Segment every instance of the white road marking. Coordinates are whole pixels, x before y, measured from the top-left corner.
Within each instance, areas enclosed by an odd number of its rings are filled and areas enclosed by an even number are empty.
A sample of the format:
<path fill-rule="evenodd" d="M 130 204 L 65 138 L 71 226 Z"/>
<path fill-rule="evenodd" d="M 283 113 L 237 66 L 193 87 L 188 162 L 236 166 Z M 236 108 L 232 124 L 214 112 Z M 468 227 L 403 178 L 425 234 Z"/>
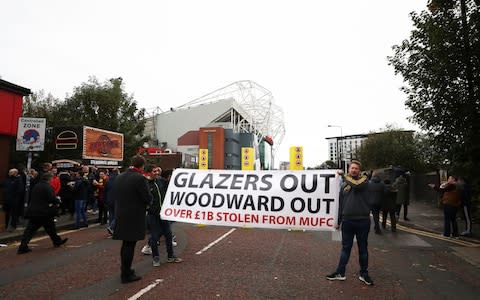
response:
<path fill-rule="evenodd" d="M 212 247 L 223 239 L 225 238 L 236 230 L 236 228 L 232 228 L 226 233 L 208 245 L 201 250 L 195 253 L 198 255 L 200 255 L 205 252 L 210 248 Z"/>
<path fill-rule="evenodd" d="M 138 292 L 134 295 L 131 297 L 127 299 L 129 300 L 136 300 L 138 299 L 146 293 L 157 286 L 159 283 L 163 282 L 163 279 L 156 279 L 155 282 L 149 285 Z"/>

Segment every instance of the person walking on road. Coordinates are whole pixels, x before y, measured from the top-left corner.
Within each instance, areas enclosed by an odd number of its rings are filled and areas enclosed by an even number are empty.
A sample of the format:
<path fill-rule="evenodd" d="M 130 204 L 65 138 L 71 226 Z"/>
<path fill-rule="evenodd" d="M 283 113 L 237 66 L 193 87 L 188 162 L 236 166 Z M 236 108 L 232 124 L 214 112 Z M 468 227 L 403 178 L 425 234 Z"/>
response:
<path fill-rule="evenodd" d="M 373 285 L 373 281 L 370 277 L 368 271 L 368 236 L 370 229 L 370 207 L 368 199 L 368 176 L 361 175 L 361 162 L 353 160 L 349 168 L 348 175 L 344 175 L 343 171 L 339 170 L 336 172 L 344 178 L 340 188 L 338 225 L 336 226 L 337 230 L 341 224 L 342 242 L 342 248 L 338 265 L 335 272 L 325 277 L 329 280 L 346 280 L 346 269 L 352 249 L 354 237 L 356 237 L 359 254 L 359 262 L 360 266 L 359 279 L 367 285 Z"/>
<path fill-rule="evenodd" d="M 376 234 L 380 234 L 382 233 L 380 229 L 379 218 L 380 213 L 384 201 L 385 191 L 384 193 L 385 187 L 381 179 L 378 175 L 378 172 L 374 171 L 368 185 L 369 193 L 369 197 L 374 223 L 374 229 Z"/>
<path fill-rule="evenodd" d="M 459 237 L 458 226 L 456 219 L 457 211 L 461 203 L 461 191 L 457 187 L 457 177 L 453 176 L 449 176 L 446 183 L 441 184 L 439 187 L 434 184 L 429 184 L 430 187 L 441 193 L 442 203 L 444 211 L 444 231 L 443 235 L 446 237 L 451 237 L 449 236 Z"/>
<path fill-rule="evenodd" d="M 53 176 L 49 171 L 41 175 L 41 178 L 32 191 L 32 196 L 31 201 L 25 213 L 25 217 L 29 219 L 28 224 L 23 234 L 20 245 L 17 251 L 17 254 L 23 254 L 32 251 L 28 246 L 28 244 L 39 228 L 43 226 L 53 243 L 54 247 L 59 247 L 67 242 L 68 238 L 63 239 L 57 234 L 54 219 L 57 213 L 60 202 L 55 196 L 54 191 L 49 182 Z"/>
<path fill-rule="evenodd" d="M 143 175 L 143 171 L 145 163 L 145 158 L 141 156 L 137 155 L 132 158 L 132 164 L 127 171 L 117 176 L 112 190 L 115 203 L 115 221 L 116 223 L 112 238 L 115 240 L 122 240 L 121 253 L 120 252 L 121 264 L 121 283 L 128 283 L 142 279 L 131 269 L 133 260 L 135 248 L 137 241 L 145 239 L 146 227 L 145 217 L 147 206 L 152 202 L 152 197 L 149 191 L 147 180 Z"/>

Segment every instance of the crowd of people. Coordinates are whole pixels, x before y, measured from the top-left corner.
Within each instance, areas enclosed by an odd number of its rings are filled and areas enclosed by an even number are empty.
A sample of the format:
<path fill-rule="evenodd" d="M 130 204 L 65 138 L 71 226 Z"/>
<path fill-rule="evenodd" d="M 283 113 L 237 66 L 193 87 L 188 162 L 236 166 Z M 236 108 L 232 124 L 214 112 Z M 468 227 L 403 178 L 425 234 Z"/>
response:
<path fill-rule="evenodd" d="M 120 175 L 118 169 L 98 169 L 87 166 L 82 166 L 74 170 L 58 170 L 50 163 L 44 163 L 39 173 L 33 169 L 27 171 L 23 168 L 9 170 L 7 179 L 1 183 L 4 189 L 4 200 L 3 207 L 6 217 L 6 228 L 10 231 L 15 230 L 19 224 L 28 220 L 17 254 L 23 254 L 31 251 L 27 244 L 42 225 L 56 248 L 67 242 L 67 238 L 62 239 L 56 232 L 55 217 L 61 214 L 69 214 L 71 219 L 75 218 L 75 228 L 88 227 L 87 213 L 98 215 L 97 222 L 104 226 L 113 239 L 122 241 L 120 257 L 122 284 L 142 279 L 131 269 L 136 243 L 144 239 L 148 229 L 150 233 L 147 244 L 142 248 L 142 253 L 152 256 L 152 264 L 155 268 L 160 265 L 160 257 L 158 247 L 160 237 L 164 235 L 167 255 L 166 261 L 170 263 L 180 263 L 182 259 L 174 255 L 173 247 L 176 243 L 171 228 L 171 222 L 160 218 L 160 212 L 166 193 L 172 170 L 163 170 L 157 165 L 147 165 L 144 157 L 138 155 L 132 158 L 131 166 Z M 345 272 L 355 237 L 358 245 L 360 270 L 359 279 L 367 285 L 374 285 L 368 271 L 368 236 L 371 224 L 370 215 L 373 214 L 374 232 L 380 235 L 387 227 L 387 218 L 390 217 L 390 230 L 394 233 L 403 208 L 403 220 L 408 221 L 409 192 L 408 173 L 391 178 L 374 171 L 369 174 L 361 171 L 361 163 L 353 160 L 346 175 L 340 170 L 336 171 L 343 179 L 340 188 L 338 219 L 337 230 L 341 227 L 342 237 L 342 247 L 339 261 L 336 271 L 326 277 L 330 280 L 346 280 Z M 442 185 L 429 184 L 430 187 L 440 193 L 444 212 L 444 237 L 471 236 L 470 190 L 464 179 L 451 176 Z M 459 209 L 465 214 L 466 230 L 459 234 L 456 215 Z"/>
<path fill-rule="evenodd" d="M 93 167 L 83 166 L 76 169 L 65 169 L 59 170 L 48 162 L 42 165 L 41 171 L 38 172 L 33 168 L 26 172 L 24 168 L 17 169 L 13 168 L 8 171 L 8 177 L 2 184 L 4 188 L 4 199 L 3 208 L 6 215 L 5 222 L 5 227 L 10 232 L 15 230 L 19 224 L 25 223 L 25 209 L 30 204 L 35 186 L 41 181 L 43 174 L 48 173 L 53 177 L 48 181 L 55 196 L 59 201 L 57 206 L 58 210 L 57 215 L 62 215 L 69 214 L 72 220 L 76 215 L 76 228 L 87 227 L 88 225 L 87 213 L 94 214 L 98 214 L 98 223 L 112 225 L 114 215 L 112 209 L 109 220 L 108 213 L 113 205 L 113 201 L 108 201 L 107 192 L 107 186 L 109 181 L 113 181 L 118 173 L 118 169 L 108 170 L 97 169 Z"/>
<path fill-rule="evenodd" d="M 141 279 L 130 268 L 136 241 L 145 239 L 146 229 L 150 231 L 147 253 L 144 248 L 142 253 L 152 255 L 152 263 L 155 267 L 160 265 L 158 246 L 160 237 L 164 235 L 167 252 L 167 262 L 179 263 L 183 260 L 173 254 L 173 247 L 175 243 L 170 221 L 160 219 L 160 210 L 166 193 L 172 170 L 163 170 L 157 165 L 146 165 L 143 156 L 135 156 L 130 167 L 120 175 L 119 169 L 99 169 L 87 166 L 81 166 L 77 168 L 57 170 L 51 163 L 43 163 L 40 173 L 33 169 L 26 172 L 24 168 L 18 169 L 13 168 L 8 171 L 8 176 L 4 182 L 0 183 L 4 189 L 5 228 L 10 232 L 20 228 L 20 224 L 26 224 L 17 254 L 23 254 L 33 251 L 27 245 L 40 227 L 44 227 L 45 231 L 50 237 L 54 247 L 59 247 L 67 242 L 68 238 L 61 238 L 57 233 L 55 225 L 56 218 L 61 215 L 69 215 L 71 220 L 75 219 L 75 228 L 78 229 L 89 226 L 87 214 L 98 215 L 96 222 L 104 226 L 113 239 L 122 240 L 121 257 L 121 280 L 125 283 Z"/>

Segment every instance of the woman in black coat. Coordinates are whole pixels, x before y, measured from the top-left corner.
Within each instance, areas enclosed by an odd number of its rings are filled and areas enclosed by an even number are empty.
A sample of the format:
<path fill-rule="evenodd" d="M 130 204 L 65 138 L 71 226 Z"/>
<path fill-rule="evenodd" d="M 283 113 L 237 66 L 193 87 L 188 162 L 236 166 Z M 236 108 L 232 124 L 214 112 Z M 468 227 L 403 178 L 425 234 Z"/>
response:
<path fill-rule="evenodd" d="M 59 200 L 55 196 L 53 189 L 49 182 L 53 176 L 52 174 L 47 172 L 41 175 L 40 181 L 35 186 L 31 192 L 31 200 L 25 214 L 25 218 L 29 219 L 28 225 L 26 227 L 22 237 L 21 243 L 17 251 L 18 254 L 23 254 L 32 251 L 28 246 L 28 243 L 40 227 L 43 226 L 45 230 L 52 240 L 54 247 L 58 247 L 63 244 L 68 240 L 67 238 L 63 239 L 57 234 L 55 225 L 54 218 L 58 209 Z"/>
<path fill-rule="evenodd" d="M 121 257 L 121 279 L 122 283 L 126 283 L 139 280 L 142 277 L 136 275 L 131 268 L 136 242 L 145 239 L 146 229 L 145 218 L 147 206 L 151 203 L 152 197 L 149 190 L 146 178 L 142 174 L 145 163 L 145 159 L 141 156 L 135 156 L 132 160 L 132 166 L 125 172 L 117 176 L 115 180 L 115 184 L 112 191 L 115 203 L 115 229 L 112 237 L 116 240 L 122 240 Z"/>

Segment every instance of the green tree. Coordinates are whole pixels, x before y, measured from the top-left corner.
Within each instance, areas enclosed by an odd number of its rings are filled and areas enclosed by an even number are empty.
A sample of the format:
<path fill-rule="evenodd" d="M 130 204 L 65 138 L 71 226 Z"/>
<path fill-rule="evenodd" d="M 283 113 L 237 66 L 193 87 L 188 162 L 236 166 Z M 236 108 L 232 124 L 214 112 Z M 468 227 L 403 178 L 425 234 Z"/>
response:
<path fill-rule="evenodd" d="M 391 125 L 387 125 L 386 129 L 382 129 L 382 131 L 378 133 L 370 133 L 367 140 L 355 154 L 356 157 L 361 161 L 364 166 L 364 169 L 377 169 L 392 166 L 400 166 L 413 171 L 423 171 L 423 164 L 418 154 L 417 150 L 418 148 L 416 139 L 413 131 L 407 131 L 395 128 Z"/>
<path fill-rule="evenodd" d="M 480 149 L 480 123 L 480 102 L 479 98 L 480 76 L 480 16 L 479 7 L 471 0 L 465 0 L 466 6 L 462 14 L 461 1 L 435 0 L 429 4 L 430 11 L 415 12 L 411 13 L 414 29 L 407 40 L 393 47 L 394 55 L 389 58 L 389 62 L 394 68 L 396 74 L 401 74 L 406 84 L 402 89 L 407 95 L 406 105 L 413 113 L 411 120 L 419 125 L 426 133 L 431 144 L 430 148 L 437 153 L 437 167 L 449 162 L 451 169 L 466 176 L 473 176 L 480 161 L 479 153 Z"/>
<path fill-rule="evenodd" d="M 24 103 L 24 115 L 32 117 L 45 117 L 47 120 L 47 127 L 66 126 L 89 126 L 122 133 L 124 134 L 124 164 L 129 163 L 129 158 L 135 154 L 137 149 L 146 140 L 143 136 L 143 132 L 145 125 L 145 109 L 139 109 L 136 102 L 131 95 L 128 95 L 124 90 L 122 78 L 114 78 L 101 83 L 94 77 L 91 77 L 88 81 L 75 88 L 73 94 L 64 101 L 60 101 L 49 94 L 47 95 L 42 91 L 35 93 L 26 99 Z M 52 161 L 53 149 L 48 149 L 41 154 L 40 152 L 37 160 L 42 161 Z"/>
<path fill-rule="evenodd" d="M 71 125 L 85 125 L 112 131 L 119 132 L 124 134 L 124 157 L 125 163 L 128 163 L 130 157 L 136 154 L 137 149 L 146 140 L 143 136 L 143 131 L 145 127 L 145 109 L 139 109 L 136 102 L 131 95 L 128 95 L 124 90 L 122 78 L 114 78 L 101 83 L 94 77 L 90 77 L 88 82 L 82 84 L 74 89 L 73 95 L 65 100 L 63 111 L 63 123 Z"/>
<path fill-rule="evenodd" d="M 337 168 L 337 164 L 334 162 L 330 160 L 328 160 L 324 162 L 320 165 L 315 167 L 314 169 L 335 169 Z"/>

